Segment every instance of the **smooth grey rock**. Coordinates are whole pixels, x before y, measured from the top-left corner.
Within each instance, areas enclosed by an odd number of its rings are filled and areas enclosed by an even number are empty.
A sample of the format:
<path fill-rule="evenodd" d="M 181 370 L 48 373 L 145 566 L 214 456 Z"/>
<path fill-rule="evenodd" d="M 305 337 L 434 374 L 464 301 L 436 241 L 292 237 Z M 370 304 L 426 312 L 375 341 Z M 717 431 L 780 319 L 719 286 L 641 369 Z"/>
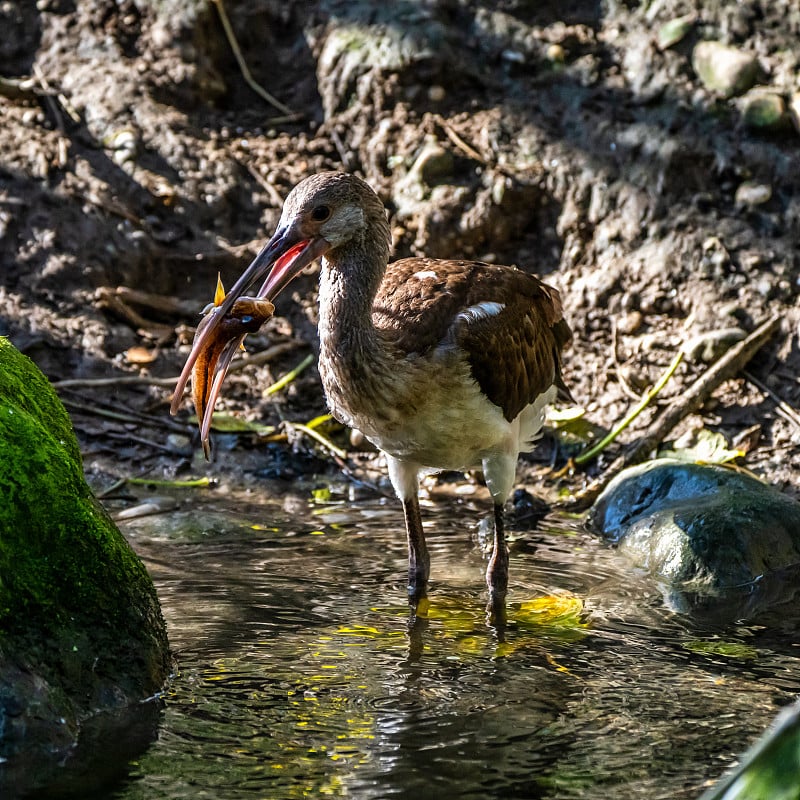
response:
<path fill-rule="evenodd" d="M 692 63 L 695 71 L 702 82 L 707 88 L 727 98 L 744 93 L 757 82 L 761 70 L 756 56 L 715 41 L 703 41 L 696 45 L 693 52 Z"/>
<path fill-rule="evenodd" d="M 645 568 L 664 583 L 668 603 L 677 610 L 685 611 L 697 605 L 697 598 L 722 596 L 730 590 L 746 602 L 736 613 L 750 613 L 774 602 L 787 599 L 795 583 L 783 580 L 800 568 L 800 505 L 777 490 L 749 476 L 724 468 L 662 459 L 625 470 L 612 481 L 589 512 L 588 524 L 627 554 L 637 566 Z"/>

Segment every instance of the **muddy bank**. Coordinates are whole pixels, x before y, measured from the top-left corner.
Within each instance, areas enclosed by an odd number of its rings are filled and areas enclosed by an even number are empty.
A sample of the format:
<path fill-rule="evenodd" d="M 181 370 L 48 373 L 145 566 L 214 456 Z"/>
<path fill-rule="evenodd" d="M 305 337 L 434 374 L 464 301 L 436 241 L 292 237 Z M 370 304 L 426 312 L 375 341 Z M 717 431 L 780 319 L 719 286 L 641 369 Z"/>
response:
<path fill-rule="evenodd" d="M 4 5 L 2 26 L 13 33 L 0 44 L 0 264 L 0 328 L 55 381 L 112 377 L 168 378 L 178 374 L 200 309 L 211 299 L 218 270 L 229 285 L 275 225 L 283 196 L 308 172 L 332 168 L 358 171 L 377 189 L 391 213 L 396 256 L 425 253 L 495 260 L 542 273 L 562 291 L 576 340 L 566 360 L 566 378 L 593 424 L 609 428 L 662 372 L 685 340 L 723 329 L 746 333 L 774 312 L 784 317 L 782 330 L 748 367 L 760 385 L 743 377 L 728 381 L 681 430 L 702 425 L 722 432 L 747 451 L 746 465 L 793 493 L 800 491 L 800 431 L 776 403 L 800 406 L 798 331 L 799 135 L 790 118 L 797 102 L 800 19 L 792 3 L 657 2 L 641 8 L 613 2 L 479 4 L 465 0 L 396 4 L 378 11 L 366 3 L 252 3 L 227 9 L 236 45 L 261 93 L 249 86 L 212 2 L 47 1 Z M 191 425 L 167 418 L 169 382 L 62 385 L 91 470 L 173 472 L 192 470 Z M 224 409 L 267 424 L 308 420 L 325 409 L 313 367 L 280 396 L 265 398 L 260 390 L 315 350 L 314 278 L 310 276 L 278 304 L 276 320 L 249 343 L 251 353 L 276 347 L 273 358 L 237 374 L 225 391 Z M 272 474 L 336 467 L 302 438 L 251 451 L 231 436 L 223 438 L 215 471 L 237 466 Z M 695 56 L 703 40 L 730 47 L 749 63 L 744 76 L 716 75 L 713 84 Z M 657 401 L 665 404 L 707 367 L 700 345 Z M 522 476 L 534 484 L 553 453 L 546 446 Z M 775 124 L 760 124 L 764 93 L 780 99 Z M 625 436 L 631 442 L 657 411 L 654 407 Z"/>

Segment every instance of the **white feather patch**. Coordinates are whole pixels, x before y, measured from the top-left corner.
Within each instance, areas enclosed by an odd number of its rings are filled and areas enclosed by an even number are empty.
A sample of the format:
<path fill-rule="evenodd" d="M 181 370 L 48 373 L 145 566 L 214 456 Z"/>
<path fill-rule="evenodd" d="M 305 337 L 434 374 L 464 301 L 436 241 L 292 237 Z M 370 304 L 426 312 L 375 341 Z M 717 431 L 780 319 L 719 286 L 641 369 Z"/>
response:
<path fill-rule="evenodd" d="M 414 273 L 411 277 L 418 280 L 431 279 L 435 279 L 438 277 L 436 272 L 432 270 L 423 270 Z"/>
<path fill-rule="evenodd" d="M 506 306 L 502 303 L 491 301 L 486 301 L 469 307 L 458 314 L 457 319 L 468 323 L 475 323 L 500 314 Z"/>

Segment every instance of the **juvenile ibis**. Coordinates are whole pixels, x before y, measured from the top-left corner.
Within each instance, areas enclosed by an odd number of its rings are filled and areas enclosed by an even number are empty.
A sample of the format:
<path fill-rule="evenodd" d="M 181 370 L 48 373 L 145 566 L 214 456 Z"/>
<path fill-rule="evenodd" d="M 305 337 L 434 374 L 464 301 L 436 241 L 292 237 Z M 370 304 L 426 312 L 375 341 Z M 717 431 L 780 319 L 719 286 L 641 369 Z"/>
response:
<path fill-rule="evenodd" d="M 385 208 L 373 190 L 355 175 L 327 171 L 302 180 L 287 197 L 276 232 L 237 281 L 196 340 L 173 399 L 173 414 L 196 361 L 219 336 L 218 327 L 253 283 L 265 279 L 256 297 L 271 301 L 309 264 L 321 257 L 319 296 L 320 374 L 331 413 L 337 420 L 359 431 L 385 454 L 392 486 L 403 505 L 409 552 L 408 595 L 413 611 L 426 596 L 430 565 L 418 500 L 420 474 L 481 467 L 494 504 L 494 538 L 486 575 L 491 617 L 503 618 L 508 581 L 508 552 L 504 534 L 503 507 L 512 489 L 519 452 L 528 450 L 542 428 L 546 406 L 559 396 L 570 397 L 561 375 L 561 350 L 571 337 L 558 292 L 535 277 L 514 268 L 473 261 L 411 257 L 388 263 L 391 239 Z M 220 363 L 206 416 L 208 420 L 238 338 Z M 236 333 L 245 331 L 235 322 Z"/>

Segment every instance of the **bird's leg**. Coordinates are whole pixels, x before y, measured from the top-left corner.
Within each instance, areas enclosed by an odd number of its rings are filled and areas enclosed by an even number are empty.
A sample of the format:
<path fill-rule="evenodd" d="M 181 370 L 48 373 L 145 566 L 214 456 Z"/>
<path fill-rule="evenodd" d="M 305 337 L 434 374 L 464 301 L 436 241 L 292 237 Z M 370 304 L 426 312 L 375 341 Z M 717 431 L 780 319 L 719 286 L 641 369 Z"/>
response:
<path fill-rule="evenodd" d="M 422 525 L 418 496 L 415 494 L 403 500 L 403 505 L 408 542 L 409 563 L 408 580 L 408 590 L 409 602 L 414 609 L 418 608 L 420 601 L 426 599 L 430 565 L 430 561 Z"/>
<path fill-rule="evenodd" d="M 423 614 L 424 605 L 420 602 L 426 600 L 430 561 L 423 529 L 418 496 L 419 486 L 419 464 L 398 459 L 386 453 L 390 479 L 399 499 L 403 505 L 407 535 L 409 559 L 408 588 L 409 603 L 414 614 Z"/>
<path fill-rule="evenodd" d="M 493 548 L 487 569 L 486 578 L 489 594 L 487 609 L 491 624 L 501 626 L 505 621 L 505 602 L 508 584 L 509 556 L 505 538 L 503 512 L 503 503 L 494 503 L 494 520 L 495 518 Z"/>

